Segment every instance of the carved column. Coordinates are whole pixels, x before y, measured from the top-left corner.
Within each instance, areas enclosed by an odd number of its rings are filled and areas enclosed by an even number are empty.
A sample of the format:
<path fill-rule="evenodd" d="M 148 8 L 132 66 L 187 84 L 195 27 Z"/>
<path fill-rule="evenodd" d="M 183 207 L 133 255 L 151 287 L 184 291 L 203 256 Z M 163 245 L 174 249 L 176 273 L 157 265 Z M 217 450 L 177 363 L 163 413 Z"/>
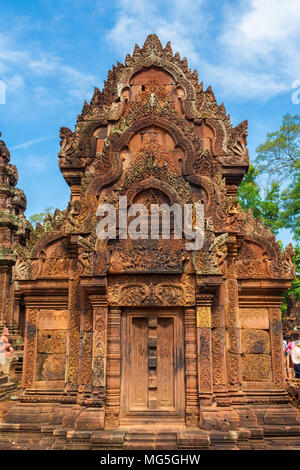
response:
<path fill-rule="evenodd" d="M 81 353 L 79 383 L 80 383 L 78 404 L 87 405 L 86 409 L 80 413 L 76 420 L 75 425 L 75 430 L 98 430 L 104 428 L 104 409 L 106 389 L 106 353 L 107 331 L 107 303 L 106 296 L 102 295 L 89 295 L 89 300 L 92 307 L 92 311 L 87 311 L 83 316 L 82 322 L 84 329 L 81 333 Z"/>
<path fill-rule="evenodd" d="M 282 326 L 281 311 L 279 306 L 276 308 L 269 308 L 270 326 L 271 352 L 272 364 L 274 387 L 280 389 L 285 389 L 284 363 L 284 358 L 282 352 L 282 343 L 283 339 L 282 334 Z"/>
<path fill-rule="evenodd" d="M 29 388 L 34 386 L 35 380 L 36 363 L 37 345 L 38 319 L 39 311 L 35 306 L 27 302 L 25 297 L 26 307 L 26 320 L 25 331 L 24 354 L 23 366 L 22 381 L 22 388 Z"/>
<path fill-rule="evenodd" d="M 119 427 L 120 399 L 120 389 L 121 381 L 120 383 L 121 366 L 120 362 L 121 358 L 121 309 L 117 307 L 110 307 L 108 314 L 108 321 L 107 350 L 107 380 L 106 403 L 106 407 L 105 426 L 109 428 L 115 428 Z"/>
<path fill-rule="evenodd" d="M 20 335 L 21 329 L 22 320 L 21 317 L 21 309 L 22 299 L 18 292 L 14 292 L 14 296 L 13 311 L 13 322 L 15 326 L 16 324 L 16 330 Z"/>
<path fill-rule="evenodd" d="M 222 283 L 216 294 L 212 307 L 212 349 L 213 371 L 213 384 L 214 396 L 217 402 L 224 404 L 228 402 L 227 393 L 228 389 L 227 382 L 226 349 L 225 317 L 224 308 L 224 287 Z"/>
<path fill-rule="evenodd" d="M 237 253 L 237 246 L 234 235 L 229 238 L 228 245 L 227 268 L 227 278 L 225 282 L 225 295 L 227 300 L 225 308 L 226 318 L 226 323 L 228 338 L 228 349 L 227 356 L 229 389 L 233 391 L 237 391 L 241 389 L 242 385 L 241 356 L 241 333 L 239 317 L 238 287 L 235 264 Z"/>
<path fill-rule="evenodd" d="M 93 310 L 93 339 L 92 362 L 93 397 L 93 402 L 97 402 L 98 405 L 103 405 L 104 403 L 106 392 L 106 367 L 107 345 L 107 300 L 106 296 L 100 295 L 90 295 L 89 297 Z"/>
<path fill-rule="evenodd" d="M 81 318 L 80 344 L 79 365 L 79 373 L 78 404 L 86 404 L 87 400 L 91 397 L 93 388 L 92 369 L 93 345 L 93 312 L 91 306 L 84 304 L 82 309 Z"/>
<path fill-rule="evenodd" d="M 186 426 L 197 426 L 198 422 L 199 412 L 198 389 L 197 372 L 197 336 L 196 313 L 196 308 L 185 307 L 185 347 L 186 369 Z"/>
<path fill-rule="evenodd" d="M 211 307 L 213 295 L 211 294 L 205 294 L 207 295 L 197 296 L 196 302 L 197 306 L 197 346 L 198 356 L 197 360 L 198 368 L 198 384 L 200 405 L 212 405 L 213 384 L 212 357 L 211 310 Z"/>
<path fill-rule="evenodd" d="M 69 320 L 69 327 L 67 349 L 67 376 L 66 391 L 73 393 L 78 391 L 78 373 L 79 357 L 80 335 L 80 283 L 79 274 L 77 270 L 77 259 L 73 258 L 71 262 L 71 270 L 69 284 L 69 296 L 68 300 Z"/>
<path fill-rule="evenodd" d="M 12 263 L 7 260 L 3 261 L 0 265 L 0 326 L 1 330 L 4 325 L 10 327 L 12 326 L 10 315 L 11 315 L 10 303 L 12 299 L 12 284 L 11 277 Z M 0 238 L 0 244 L 1 242 L 1 236 Z M 3 248 L 3 245 L 0 247 Z M 0 248 L 0 252 L 2 251 Z"/>

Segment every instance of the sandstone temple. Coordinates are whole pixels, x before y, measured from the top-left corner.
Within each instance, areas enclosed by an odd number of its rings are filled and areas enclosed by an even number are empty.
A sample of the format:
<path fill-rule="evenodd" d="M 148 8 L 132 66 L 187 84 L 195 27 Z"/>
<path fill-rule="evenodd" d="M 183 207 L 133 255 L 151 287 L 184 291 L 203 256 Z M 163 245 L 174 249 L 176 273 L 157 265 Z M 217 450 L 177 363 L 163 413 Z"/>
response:
<path fill-rule="evenodd" d="M 110 71 L 102 91 L 96 88 L 90 103 L 86 102 L 73 130 L 63 127 L 60 131 L 59 167 L 71 191 L 68 208 L 47 215 L 43 224 L 34 229 L 25 217 L 26 201 L 24 193 L 17 186 L 17 168 L 10 163 L 10 153 L 4 142 L 0 140 L 0 328 L 7 326 L 12 334 L 24 338 L 24 351 L 21 394 L 0 423 L 0 443 L 10 445 L 12 440 L 23 448 L 74 449 L 265 449 L 300 445 L 300 415 L 287 393 L 282 348 L 281 300 L 295 274 L 292 262 L 293 249 L 290 244 L 283 252 L 269 229 L 249 211 L 245 214 L 238 203 L 236 193 L 249 165 L 247 146 L 247 120 L 233 128 L 223 104 L 218 105 L 210 86 L 205 91 L 196 71 L 191 71 L 185 58 L 173 53 L 169 42 L 164 48 L 156 35 L 149 35 L 142 48 L 135 46 L 134 52 Z M 185 240 L 101 239 L 96 236 L 97 208 L 101 202 L 117 205 L 120 194 L 127 197 L 129 207 L 133 204 L 203 204 L 205 211 L 205 236 L 202 250 L 187 251 Z"/>

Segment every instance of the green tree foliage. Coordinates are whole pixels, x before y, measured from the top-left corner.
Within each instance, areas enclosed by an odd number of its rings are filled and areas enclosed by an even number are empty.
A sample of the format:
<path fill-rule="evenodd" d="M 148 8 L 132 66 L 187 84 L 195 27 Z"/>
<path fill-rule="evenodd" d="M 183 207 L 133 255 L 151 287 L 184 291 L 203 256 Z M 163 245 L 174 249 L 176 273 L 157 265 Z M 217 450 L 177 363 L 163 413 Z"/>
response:
<path fill-rule="evenodd" d="M 300 151 L 300 115 L 291 116 L 290 114 L 286 114 L 283 118 L 281 127 L 278 131 L 272 132 L 267 134 L 266 142 L 258 146 L 256 150 L 257 154 L 255 161 L 258 171 L 266 175 L 270 180 L 285 181 L 283 180 L 289 181 L 299 169 Z"/>
<path fill-rule="evenodd" d="M 279 228 L 286 228 L 292 231 L 295 242 L 295 253 L 294 261 L 296 268 L 297 277 L 292 283 L 290 288 L 285 295 L 282 307 L 283 314 L 286 310 L 288 298 L 292 293 L 296 300 L 300 298 L 300 115 L 294 115 L 286 114 L 283 118 L 281 126 L 279 130 L 267 134 L 266 142 L 258 146 L 255 166 L 251 165 L 239 188 L 238 195 L 241 206 L 246 210 L 251 208 L 255 216 L 260 216 L 265 224 L 277 235 Z M 258 180 L 260 176 L 267 184 L 264 198 L 262 196 Z"/>
<path fill-rule="evenodd" d="M 251 208 L 253 213 L 255 217 L 261 216 L 261 212 L 260 208 L 261 202 L 261 197 L 257 180 L 259 173 L 257 169 L 252 165 L 250 165 L 247 173 L 244 177 L 239 187 L 237 195 L 239 199 L 239 202 L 242 208 L 246 211 Z"/>
<path fill-rule="evenodd" d="M 284 295 L 284 298 L 282 304 L 281 310 L 284 316 L 287 310 L 288 301 L 290 294 L 291 296 L 292 294 L 296 301 L 300 299 L 300 245 L 298 244 L 294 247 L 295 251 L 294 263 L 296 267 L 296 277 L 292 282 L 290 287 Z"/>
<path fill-rule="evenodd" d="M 241 206 L 245 211 L 251 208 L 252 211 L 255 217 L 259 217 L 263 220 L 264 224 L 269 226 L 273 233 L 277 234 L 279 229 L 283 227 L 283 223 L 281 219 L 278 215 L 281 209 L 282 203 L 280 195 L 280 186 L 278 182 L 273 181 L 264 198 L 261 196 L 260 187 L 258 181 L 259 171 L 252 165 L 250 165 L 248 172 L 245 176 L 239 188 L 237 195 L 238 195 Z"/>
<path fill-rule="evenodd" d="M 290 183 L 289 187 L 282 192 L 283 212 L 282 217 L 284 226 L 291 229 L 293 232 L 295 241 L 300 243 L 300 161 L 298 161 L 295 167 L 295 170 Z"/>
<path fill-rule="evenodd" d="M 35 228 L 37 224 L 43 224 L 45 218 L 47 214 L 52 214 L 54 208 L 52 207 L 46 207 L 43 212 L 31 215 L 28 219 L 33 226 Z"/>

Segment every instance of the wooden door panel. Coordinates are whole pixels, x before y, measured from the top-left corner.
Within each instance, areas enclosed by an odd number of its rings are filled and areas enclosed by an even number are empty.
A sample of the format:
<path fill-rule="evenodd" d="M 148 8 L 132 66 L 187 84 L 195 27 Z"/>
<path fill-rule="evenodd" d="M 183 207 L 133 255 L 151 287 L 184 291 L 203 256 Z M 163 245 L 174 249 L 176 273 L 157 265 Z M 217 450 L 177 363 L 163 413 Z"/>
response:
<path fill-rule="evenodd" d="M 184 374 L 182 356 L 183 358 L 183 333 L 182 318 L 180 311 L 170 312 L 160 309 L 154 311 L 146 310 L 131 309 L 125 310 L 122 320 L 122 367 L 121 390 L 121 419 L 125 423 L 130 422 L 130 419 L 147 418 L 153 420 L 156 416 L 158 420 L 164 417 L 184 417 Z"/>
<path fill-rule="evenodd" d="M 148 322 L 147 318 L 139 317 L 132 317 L 132 322 L 130 328 L 129 355 L 129 365 L 130 363 L 129 371 L 130 375 L 128 383 L 129 391 L 129 399 L 130 409 L 133 410 L 147 409 L 148 405 L 148 385 L 144 378 L 147 376 L 148 364 Z"/>
<path fill-rule="evenodd" d="M 175 410 L 175 395 L 174 384 L 175 380 L 174 353 L 174 318 L 158 318 L 157 347 L 157 376 L 158 408 L 165 409 Z"/>

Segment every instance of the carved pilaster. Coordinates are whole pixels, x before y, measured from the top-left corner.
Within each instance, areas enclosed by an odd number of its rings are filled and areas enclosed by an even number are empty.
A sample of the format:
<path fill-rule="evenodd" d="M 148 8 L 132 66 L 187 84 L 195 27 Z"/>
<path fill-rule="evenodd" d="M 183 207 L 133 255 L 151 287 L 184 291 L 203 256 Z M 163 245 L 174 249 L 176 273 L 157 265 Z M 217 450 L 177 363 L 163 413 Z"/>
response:
<path fill-rule="evenodd" d="M 211 329 L 212 325 L 211 320 L 211 307 L 213 295 L 208 293 L 207 295 L 197 296 L 196 302 L 197 306 L 197 347 L 198 355 L 197 359 L 198 369 L 198 384 L 200 404 L 211 404 L 212 402 L 213 383 L 212 366 L 212 340 Z"/>
<path fill-rule="evenodd" d="M 25 332 L 24 355 L 23 369 L 22 382 L 22 388 L 29 388 L 34 386 L 35 380 L 36 359 L 37 347 L 38 316 L 39 312 L 37 308 L 32 308 L 32 306 L 26 305 L 26 321 Z"/>
<path fill-rule="evenodd" d="M 216 295 L 212 308 L 212 349 L 213 371 L 213 378 L 214 392 L 221 393 L 227 390 L 227 378 L 226 355 L 226 344 L 225 325 L 224 302 L 224 289 L 222 284 Z"/>
<path fill-rule="evenodd" d="M 72 262 L 71 274 L 69 284 L 69 296 L 68 300 L 69 320 L 69 330 L 67 348 L 67 379 L 66 390 L 69 392 L 76 392 L 78 385 L 78 373 L 79 357 L 80 335 L 80 283 L 79 274 L 77 271 L 77 260 L 74 258 Z"/>
<path fill-rule="evenodd" d="M 186 426 L 196 426 L 198 423 L 199 410 L 198 391 L 197 368 L 197 335 L 196 312 L 196 308 L 185 308 L 185 347 L 186 355 L 185 353 L 186 361 Z"/>
<path fill-rule="evenodd" d="M 93 342 L 93 313 L 92 309 L 89 305 L 85 305 L 82 310 L 81 317 L 81 334 L 80 332 L 81 339 L 80 344 L 79 367 L 79 373 L 78 404 L 87 404 L 86 401 L 91 397 L 92 391 L 92 364 Z"/>
<path fill-rule="evenodd" d="M 110 428 L 115 428 L 119 427 L 120 401 L 120 392 L 121 354 L 121 337 L 120 333 L 121 325 L 121 309 L 116 307 L 110 307 L 108 312 L 107 341 L 107 368 L 106 372 L 107 376 L 106 404 L 105 417 L 105 427 Z"/>
<path fill-rule="evenodd" d="M 12 292 L 11 269 L 12 269 L 11 265 L 7 261 L 8 265 L 0 265 L 0 327 L 4 326 L 4 325 L 8 326 L 12 326 L 11 321 L 11 303 L 13 299 Z M 1 244 L 1 238 L 0 241 Z"/>
<path fill-rule="evenodd" d="M 228 246 L 227 271 L 227 279 L 225 282 L 225 298 L 227 299 L 225 308 L 226 316 L 226 324 L 228 336 L 228 350 L 227 354 L 228 374 L 228 379 L 231 390 L 237 390 L 241 389 L 242 385 L 241 354 L 241 343 L 240 338 L 241 334 L 240 329 L 239 313 L 238 290 L 238 286 L 236 274 L 236 265 L 235 265 L 237 250 L 237 245 L 234 240 L 234 236 L 233 239 L 229 241 Z"/>
<path fill-rule="evenodd" d="M 107 344 L 107 301 L 106 296 L 100 295 L 90 295 L 89 297 L 93 310 L 93 341 L 92 364 L 93 397 L 93 405 L 103 406 L 105 401 L 106 389 L 106 366 Z"/>
<path fill-rule="evenodd" d="M 281 313 L 280 306 L 276 308 L 269 308 L 270 328 L 271 350 L 273 378 L 275 388 L 281 389 L 285 388 L 284 365 L 283 361 L 282 346 L 282 326 Z"/>

